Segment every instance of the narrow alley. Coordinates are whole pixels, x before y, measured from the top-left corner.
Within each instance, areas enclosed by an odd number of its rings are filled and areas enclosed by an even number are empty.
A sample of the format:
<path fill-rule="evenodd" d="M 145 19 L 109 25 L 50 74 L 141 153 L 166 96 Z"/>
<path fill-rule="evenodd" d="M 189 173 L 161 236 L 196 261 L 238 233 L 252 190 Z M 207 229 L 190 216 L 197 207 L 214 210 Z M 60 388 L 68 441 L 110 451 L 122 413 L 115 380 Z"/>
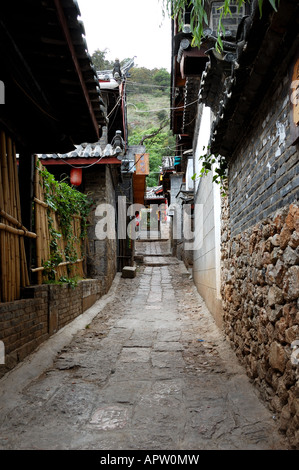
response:
<path fill-rule="evenodd" d="M 118 273 L 109 292 L 85 313 L 54 335 L 33 354 L 1 380 L 0 413 L 0 449 L 5 450 L 112 450 L 265 450 L 288 449 L 278 431 L 275 417 L 263 404 L 214 321 L 198 293 L 183 263 L 170 256 L 168 240 L 136 242 L 138 253 L 144 256 L 134 279 L 123 278 Z"/>

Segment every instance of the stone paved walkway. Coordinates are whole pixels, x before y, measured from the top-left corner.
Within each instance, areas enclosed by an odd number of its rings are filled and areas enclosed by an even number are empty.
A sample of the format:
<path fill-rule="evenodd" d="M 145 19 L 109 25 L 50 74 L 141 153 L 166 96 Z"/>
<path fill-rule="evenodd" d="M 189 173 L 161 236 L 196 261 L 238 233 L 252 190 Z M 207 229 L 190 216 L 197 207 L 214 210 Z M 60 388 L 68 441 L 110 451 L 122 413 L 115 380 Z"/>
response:
<path fill-rule="evenodd" d="M 80 320 L 77 332 L 73 324 L 54 336 L 17 369 L 0 381 L 0 449 L 133 450 L 236 450 L 287 449 L 270 411 L 263 405 L 213 320 L 182 263 L 167 256 L 168 262 L 140 265 L 135 279 L 123 279 L 118 275 L 109 294 L 99 301 Z M 155 241 L 143 246 L 141 241 L 137 249 L 147 255 L 160 254 L 166 247 Z"/>

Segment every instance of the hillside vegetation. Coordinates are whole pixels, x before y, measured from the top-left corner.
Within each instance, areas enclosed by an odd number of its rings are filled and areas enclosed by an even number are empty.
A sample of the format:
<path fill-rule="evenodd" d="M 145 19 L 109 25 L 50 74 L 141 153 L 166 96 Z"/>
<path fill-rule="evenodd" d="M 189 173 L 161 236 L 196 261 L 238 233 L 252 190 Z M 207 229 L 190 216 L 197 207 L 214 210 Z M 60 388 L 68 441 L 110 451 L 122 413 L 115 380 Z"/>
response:
<path fill-rule="evenodd" d="M 169 109 L 170 99 L 170 75 L 166 69 L 157 69 L 151 70 L 143 68 L 135 68 L 130 71 L 130 77 L 127 83 L 127 107 L 129 138 L 129 144 L 140 144 L 142 142 L 150 156 L 150 174 L 147 180 L 147 187 L 157 186 L 159 183 L 159 173 L 163 156 L 172 154 L 174 150 L 175 140 L 170 131 L 170 113 Z"/>
<path fill-rule="evenodd" d="M 150 69 L 136 66 L 130 70 L 126 86 L 129 144 L 134 145 L 142 144 L 146 147 L 146 151 L 150 156 L 150 174 L 147 180 L 147 187 L 157 186 L 159 183 L 159 172 L 163 156 L 172 155 L 175 147 L 175 139 L 172 135 L 169 124 L 170 120 L 170 73 L 165 69 Z M 114 62 L 106 59 L 106 51 L 96 50 L 92 57 L 97 70 L 106 70 L 113 69 Z M 129 59 L 124 59 L 121 64 L 125 63 Z"/>

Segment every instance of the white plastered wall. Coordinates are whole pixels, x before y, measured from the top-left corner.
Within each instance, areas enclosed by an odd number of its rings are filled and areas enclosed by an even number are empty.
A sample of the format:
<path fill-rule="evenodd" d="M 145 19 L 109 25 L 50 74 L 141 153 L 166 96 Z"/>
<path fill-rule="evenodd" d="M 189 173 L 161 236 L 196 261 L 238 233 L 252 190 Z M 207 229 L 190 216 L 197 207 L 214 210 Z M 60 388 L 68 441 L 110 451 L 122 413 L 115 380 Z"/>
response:
<path fill-rule="evenodd" d="M 195 284 L 200 294 L 204 299 L 209 309 L 220 327 L 222 323 L 222 313 L 220 287 L 221 279 L 220 253 L 221 247 L 221 200 L 220 189 L 217 184 L 212 182 L 213 172 L 201 178 L 196 178 L 195 185 L 195 201 L 197 214 L 195 217 L 195 237 L 196 241 L 193 256 L 193 276 Z M 206 153 L 208 144 L 210 139 L 211 117 L 211 112 L 209 108 L 203 107 L 194 158 L 194 170 L 196 174 L 199 174 L 201 167 L 200 156 Z"/>

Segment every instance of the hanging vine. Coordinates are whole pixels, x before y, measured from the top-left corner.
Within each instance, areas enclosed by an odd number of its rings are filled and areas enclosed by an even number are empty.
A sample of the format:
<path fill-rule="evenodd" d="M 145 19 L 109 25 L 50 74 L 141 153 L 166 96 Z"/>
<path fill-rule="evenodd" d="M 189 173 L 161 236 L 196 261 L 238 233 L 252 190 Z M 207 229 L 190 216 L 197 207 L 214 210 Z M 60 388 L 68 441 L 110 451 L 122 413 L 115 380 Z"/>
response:
<path fill-rule="evenodd" d="M 213 154 L 209 152 L 209 145 L 207 148 L 207 152 L 200 156 L 199 160 L 202 166 L 198 174 L 196 172 L 192 177 L 192 179 L 195 180 L 202 177 L 208 175 L 213 170 L 213 174 L 212 181 L 220 186 L 221 195 L 224 196 L 227 194 L 227 159 L 219 154 Z M 205 150 L 205 147 L 202 149 Z"/>
<path fill-rule="evenodd" d="M 185 10 L 188 6 L 190 13 L 190 28 L 192 36 L 192 47 L 200 47 L 202 39 L 204 35 L 204 30 L 209 26 L 209 22 L 207 14 L 211 1 L 209 0 L 162 0 L 164 14 L 168 14 L 169 17 L 177 19 L 179 30 L 183 29 L 185 17 Z M 193 175 L 192 179 L 195 180 L 206 175 L 213 170 L 213 182 L 220 184 L 221 195 L 226 195 L 227 187 L 227 163 L 226 158 L 218 154 L 211 154 L 208 146 L 206 152 L 198 158 L 201 163 L 201 169 L 199 173 Z M 223 22 L 224 18 L 228 16 L 232 16 L 231 7 L 236 5 L 239 9 L 249 0 L 224 0 L 221 5 L 217 8 L 219 12 L 219 19 L 216 33 L 217 41 L 215 46 L 218 51 L 223 50 L 223 38 L 225 35 L 225 28 Z M 263 3 L 268 1 L 276 12 L 279 4 L 280 0 L 257 0 L 260 16 L 262 16 Z"/>

